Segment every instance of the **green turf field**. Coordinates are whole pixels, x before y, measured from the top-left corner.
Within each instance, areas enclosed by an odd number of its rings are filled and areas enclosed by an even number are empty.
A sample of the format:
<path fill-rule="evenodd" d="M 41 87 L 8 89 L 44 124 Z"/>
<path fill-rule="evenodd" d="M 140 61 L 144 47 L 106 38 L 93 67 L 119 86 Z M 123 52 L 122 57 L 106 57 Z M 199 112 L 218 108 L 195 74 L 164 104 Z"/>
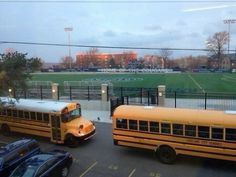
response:
<path fill-rule="evenodd" d="M 145 74 L 141 73 L 133 74 L 122 74 L 106 73 L 108 74 L 100 73 L 81 73 L 36 73 L 32 75 L 32 81 L 51 81 L 60 84 L 58 85 L 63 85 L 63 81 L 98 81 L 105 82 L 110 81 L 114 87 L 139 87 L 154 88 L 160 85 L 166 85 L 167 89 L 175 90 L 176 89 L 187 89 L 196 91 L 217 92 L 232 92 L 236 93 L 236 73 L 179 73 L 157 74 Z"/>

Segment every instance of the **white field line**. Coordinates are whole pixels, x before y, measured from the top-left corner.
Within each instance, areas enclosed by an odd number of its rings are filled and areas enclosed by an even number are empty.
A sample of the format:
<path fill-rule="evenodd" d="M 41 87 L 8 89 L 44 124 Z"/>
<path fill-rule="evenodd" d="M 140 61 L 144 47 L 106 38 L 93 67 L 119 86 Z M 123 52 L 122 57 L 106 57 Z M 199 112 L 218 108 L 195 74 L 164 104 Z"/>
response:
<path fill-rule="evenodd" d="M 188 73 L 188 77 L 197 85 L 197 87 L 201 89 L 204 94 L 205 92 L 205 91 L 195 79 L 189 74 Z"/>

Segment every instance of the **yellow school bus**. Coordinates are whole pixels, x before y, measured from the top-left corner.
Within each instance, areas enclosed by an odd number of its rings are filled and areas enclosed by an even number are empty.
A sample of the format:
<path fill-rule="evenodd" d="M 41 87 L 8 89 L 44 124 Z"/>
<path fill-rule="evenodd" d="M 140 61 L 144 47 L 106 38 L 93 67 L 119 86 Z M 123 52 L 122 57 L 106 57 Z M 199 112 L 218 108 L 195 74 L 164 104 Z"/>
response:
<path fill-rule="evenodd" d="M 155 151 L 161 161 L 168 164 L 172 163 L 176 160 L 176 155 L 181 154 L 202 157 L 236 161 L 236 111 L 197 110 L 195 109 L 171 108 L 144 106 L 123 105 L 116 108 L 112 116 L 112 127 L 114 144 L 116 145 L 148 149 Z"/>
<path fill-rule="evenodd" d="M 0 97 L 1 102 L 0 113 L 0 128 L 3 135 L 8 135 L 12 132 L 18 132 L 26 134 L 41 136 L 50 138 L 51 142 L 61 144 L 65 143 L 71 146 L 76 146 L 81 141 L 86 140 L 92 137 L 95 133 L 95 127 L 93 123 L 85 118 L 81 115 L 81 108 L 79 103 L 75 102 L 68 102 L 54 101 L 44 100 L 22 99 L 17 100 L 12 98 L 4 97 Z"/>

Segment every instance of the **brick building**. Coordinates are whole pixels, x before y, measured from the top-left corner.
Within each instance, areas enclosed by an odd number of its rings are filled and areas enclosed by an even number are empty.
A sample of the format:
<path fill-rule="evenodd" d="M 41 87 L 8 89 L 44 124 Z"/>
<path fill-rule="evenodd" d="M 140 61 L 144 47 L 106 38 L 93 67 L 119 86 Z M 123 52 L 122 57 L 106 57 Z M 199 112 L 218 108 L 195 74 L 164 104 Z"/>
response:
<path fill-rule="evenodd" d="M 79 68 L 89 68 L 93 67 L 106 68 L 127 68 L 130 61 L 136 61 L 137 59 L 137 53 L 133 52 L 125 52 L 121 53 L 78 53 L 76 56 L 76 66 Z"/>

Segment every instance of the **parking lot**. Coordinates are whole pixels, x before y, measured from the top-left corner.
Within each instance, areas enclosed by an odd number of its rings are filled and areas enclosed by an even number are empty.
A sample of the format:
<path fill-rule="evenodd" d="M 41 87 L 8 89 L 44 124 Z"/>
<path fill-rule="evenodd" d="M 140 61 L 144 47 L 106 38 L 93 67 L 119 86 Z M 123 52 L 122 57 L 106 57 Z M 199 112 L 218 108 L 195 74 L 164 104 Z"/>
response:
<path fill-rule="evenodd" d="M 97 133 L 92 139 L 81 144 L 75 148 L 71 148 L 61 145 L 52 144 L 49 140 L 37 137 L 36 137 L 43 151 L 55 149 L 63 149 L 71 152 L 74 158 L 74 162 L 70 170 L 69 177 L 235 177 L 236 173 L 236 166 L 235 162 L 217 160 L 183 156 L 178 157 L 176 163 L 172 165 L 163 164 L 159 162 L 155 155 L 152 151 L 116 146 L 113 145 L 111 130 L 111 123 L 95 123 L 97 129 Z M 5 143 L 28 136 L 24 135 L 14 134 L 10 137 L 5 137 L 1 135 L 0 136 L 1 143 Z"/>

